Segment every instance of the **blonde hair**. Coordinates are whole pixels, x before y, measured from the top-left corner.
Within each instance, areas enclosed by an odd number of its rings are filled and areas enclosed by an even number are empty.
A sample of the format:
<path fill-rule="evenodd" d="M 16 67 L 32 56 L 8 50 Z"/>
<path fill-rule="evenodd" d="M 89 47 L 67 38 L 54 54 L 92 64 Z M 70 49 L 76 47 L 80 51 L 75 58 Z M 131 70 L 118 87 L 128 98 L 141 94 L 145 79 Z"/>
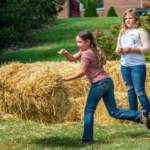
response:
<path fill-rule="evenodd" d="M 91 48 L 95 54 L 96 56 L 96 60 L 98 65 L 101 64 L 103 65 L 106 64 L 106 58 L 103 53 L 101 49 L 99 49 L 101 48 L 97 46 L 95 40 L 94 36 L 93 36 L 92 32 L 86 31 L 80 31 L 78 34 L 78 35 L 81 39 L 87 41 L 85 40 L 90 40 L 90 44 Z"/>
<path fill-rule="evenodd" d="M 135 8 L 130 8 L 126 10 L 123 15 L 122 28 L 120 32 L 120 36 L 121 35 L 125 32 L 125 30 L 129 29 L 128 28 L 125 23 L 125 18 L 128 14 L 134 17 L 136 21 L 134 27 L 135 28 L 139 28 L 141 26 L 140 17 L 138 13 L 137 13 Z"/>

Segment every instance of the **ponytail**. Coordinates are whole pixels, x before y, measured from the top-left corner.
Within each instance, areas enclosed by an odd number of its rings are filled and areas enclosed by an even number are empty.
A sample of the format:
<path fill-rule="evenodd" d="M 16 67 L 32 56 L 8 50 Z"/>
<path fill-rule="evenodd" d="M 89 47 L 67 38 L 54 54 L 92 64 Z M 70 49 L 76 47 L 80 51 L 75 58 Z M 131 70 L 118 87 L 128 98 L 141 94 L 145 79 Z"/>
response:
<path fill-rule="evenodd" d="M 97 46 L 96 42 L 97 36 L 95 39 L 94 36 L 91 32 L 87 31 L 82 31 L 78 33 L 78 36 L 82 38 L 84 40 L 90 40 L 91 44 L 90 42 L 91 46 L 91 48 L 95 54 L 96 56 L 97 65 L 101 65 L 99 64 L 105 65 L 106 63 L 106 58 L 100 47 Z"/>

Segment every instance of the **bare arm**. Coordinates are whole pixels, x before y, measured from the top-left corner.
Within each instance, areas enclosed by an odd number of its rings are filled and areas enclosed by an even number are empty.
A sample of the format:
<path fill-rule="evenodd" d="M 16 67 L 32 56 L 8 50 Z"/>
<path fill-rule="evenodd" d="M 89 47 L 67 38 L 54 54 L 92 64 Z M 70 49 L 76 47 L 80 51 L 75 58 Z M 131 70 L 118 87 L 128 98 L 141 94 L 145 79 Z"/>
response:
<path fill-rule="evenodd" d="M 148 34 L 145 30 L 141 28 L 142 29 L 139 29 L 140 34 L 141 44 L 142 44 L 141 47 L 133 48 L 129 47 L 125 48 L 123 48 L 123 53 L 145 53 L 149 51 L 150 51 L 150 43 L 149 39 Z"/>
<path fill-rule="evenodd" d="M 125 47 L 127 48 L 122 48 L 122 53 L 142 53 L 140 48 L 135 48 Z"/>
<path fill-rule="evenodd" d="M 58 52 L 57 53 L 66 57 L 67 59 L 67 60 L 71 61 L 75 61 L 79 59 L 80 57 L 80 52 L 78 52 L 74 54 L 73 55 L 68 52 L 67 50 L 63 49 L 62 49 Z"/>
<path fill-rule="evenodd" d="M 87 63 L 81 63 L 79 71 L 77 72 L 76 73 L 64 78 L 65 81 L 73 80 L 74 79 L 84 76 L 87 69 L 88 65 Z"/>
<path fill-rule="evenodd" d="M 144 29 L 140 29 L 140 35 L 142 46 L 140 47 L 140 51 L 143 53 L 145 53 L 149 51 L 150 51 L 150 40 L 148 34 Z"/>
<path fill-rule="evenodd" d="M 120 56 L 123 52 L 122 53 L 122 49 L 120 45 L 121 32 L 122 31 L 120 31 L 117 41 L 117 43 L 115 53 Z"/>

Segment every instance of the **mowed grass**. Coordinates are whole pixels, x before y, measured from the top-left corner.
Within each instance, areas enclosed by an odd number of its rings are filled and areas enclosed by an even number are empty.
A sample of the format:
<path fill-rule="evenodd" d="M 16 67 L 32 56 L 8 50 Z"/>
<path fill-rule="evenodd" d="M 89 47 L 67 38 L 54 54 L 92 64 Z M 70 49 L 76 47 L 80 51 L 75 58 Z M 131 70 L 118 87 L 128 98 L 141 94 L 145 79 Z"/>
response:
<path fill-rule="evenodd" d="M 11 119 L 7 120 L 0 120 L 0 150 L 57 150 L 117 150 L 150 150 L 150 131 L 146 129 L 143 125 L 137 124 L 131 124 L 111 125 L 107 125 L 95 124 L 95 142 L 92 144 L 82 144 L 81 140 L 82 134 L 83 125 L 81 122 L 75 123 L 63 123 L 59 124 L 47 125 L 37 123 L 28 121 L 28 122 L 20 120 Z"/>
<path fill-rule="evenodd" d="M 109 28 L 113 25 L 120 24 L 121 22 L 121 18 L 117 17 L 98 17 L 94 18 L 78 18 L 62 19 L 56 20 L 53 26 L 41 29 L 33 33 L 33 38 L 34 36 L 37 41 L 37 45 L 31 48 L 21 48 L 17 50 L 13 51 L 10 50 L 6 52 L 1 52 L 0 57 L 0 62 L 9 61 L 32 62 L 39 61 L 57 61 L 64 60 L 64 58 L 57 55 L 57 51 L 61 49 L 62 48 L 68 49 L 70 52 L 74 52 L 78 50 L 76 46 L 75 39 L 76 34 L 80 31 L 83 30 L 89 30 L 93 32 L 98 27 L 105 33 L 109 32 Z"/>

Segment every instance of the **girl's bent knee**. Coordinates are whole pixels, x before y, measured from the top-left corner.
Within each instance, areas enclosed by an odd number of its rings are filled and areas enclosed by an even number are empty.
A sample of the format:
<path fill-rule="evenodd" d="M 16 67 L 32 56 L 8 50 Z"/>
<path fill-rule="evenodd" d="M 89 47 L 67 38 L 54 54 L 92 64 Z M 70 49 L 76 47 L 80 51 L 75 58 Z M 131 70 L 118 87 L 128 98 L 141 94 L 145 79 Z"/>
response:
<path fill-rule="evenodd" d="M 136 94 L 139 98 L 141 96 L 145 96 L 146 94 L 145 90 L 138 90 L 137 92 L 136 90 Z"/>
<path fill-rule="evenodd" d="M 111 117 L 116 118 L 117 116 L 117 111 L 112 111 L 110 112 L 109 113 L 109 114 Z"/>

